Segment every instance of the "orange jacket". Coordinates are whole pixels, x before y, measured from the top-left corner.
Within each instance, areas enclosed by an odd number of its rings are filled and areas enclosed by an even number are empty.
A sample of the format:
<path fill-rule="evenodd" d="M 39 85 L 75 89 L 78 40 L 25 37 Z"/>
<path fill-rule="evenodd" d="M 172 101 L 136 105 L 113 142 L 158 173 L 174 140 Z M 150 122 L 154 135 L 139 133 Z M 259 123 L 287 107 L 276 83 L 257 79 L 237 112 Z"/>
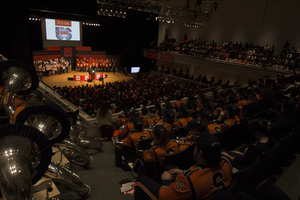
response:
<path fill-rule="evenodd" d="M 151 136 L 150 132 L 146 131 L 142 130 L 144 131 L 134 131 L 128 134 L 126 138 L 122 141 L 123 145 L 130 147 L 132 149 L 137 149 L 140 139 L 141 140 L 147 139 L 151 137 Z"/>
<path fill-rule="evenodd" d="M 186 173 L 177 175 L 175 181 L 168 186 L 166 182 L 163 182 L 162 186 L 159 191 L 159 200 L 188 200 L 192 199 L 192 190 L 189 183 L 188 179 L 189 177 L 191 181 L 195 190 L 197 200 L 203 199 L 213 193 L 217 190 L 222 189 L 230 185 L 232 177 L 231 168 L 229 162 L 224 160 L 219 165 L 215 167 L 201 166 L 196 165 L 190 168 Z"/>

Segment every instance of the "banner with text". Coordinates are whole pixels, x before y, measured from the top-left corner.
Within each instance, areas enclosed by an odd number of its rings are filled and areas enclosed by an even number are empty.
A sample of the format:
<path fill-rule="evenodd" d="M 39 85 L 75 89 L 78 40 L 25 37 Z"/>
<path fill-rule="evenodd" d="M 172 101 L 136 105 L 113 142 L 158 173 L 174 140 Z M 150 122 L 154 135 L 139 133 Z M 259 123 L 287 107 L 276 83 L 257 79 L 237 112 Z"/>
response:
<path fill-rule="evenodd" d="M 160 55 L 160 60 L 163 61 L 167 62 L 172 63 L 172 54 L 162 53 Z"/>
<path fill-rule="evenodd" d="M 156 60 L 157 58 L 157 52 L 155 51 L 146 51 L 146 58 L 151 59 L 152 59 Z"/>

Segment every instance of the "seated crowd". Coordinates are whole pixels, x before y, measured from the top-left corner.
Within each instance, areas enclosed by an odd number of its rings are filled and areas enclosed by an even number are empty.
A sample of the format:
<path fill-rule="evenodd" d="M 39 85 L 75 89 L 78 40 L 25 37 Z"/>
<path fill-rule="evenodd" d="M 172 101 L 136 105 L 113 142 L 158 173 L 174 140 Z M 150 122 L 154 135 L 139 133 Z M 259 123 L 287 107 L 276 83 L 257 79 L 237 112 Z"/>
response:
<path fill-rule="evenodd" d="M 294 47 L 291 48 L 289 42 L 287 41 L 280 55 L 281 56 L 274 56 L 275 49 L 275 45 L 269 46 L 268 44 L 264 46 L 250 44 L 248 43 L 244 44 L 240 43 L 235 43 L 226 41 L 221 45 L 218 46 L 214 40 L 209 40 L 193 39 L 189 40 L 185 34 L 185 37 L 177 41 L 173 38 L 171 39 L 167 38 L 159 45 L 158 50 L 163 51 L 192 55 L 193 56 L 211 58 L 218 60 L 222 60 L 230 62 L 237 62 L 239 63 L 256 65 L 264 67 L 273 67 L 277 69 L 296 70 L 300 65 L 300 49 L 297 49 Z"/>
<path fill-rule="evenodd" d="M 96 114 L 98 110 L 101 106 L 102 102 L 110 102 L 114 108 L 112 112 L 117 113 L 125 109 L 139 108 L 143 105 L 153 105 L 156 103 L 174 100 L 178 98 L 182 98 L 189 95 L 196 95 L 203 92 L 203 86 L 202 86 L 195 82 L 191 82 L 183 80 L 179 80 L 175 77 L 155 76 L 156 77 L 151 76 L 135 80 L 128 80 L 124 81 L 92 86 L 86 86 L 64 87 L 54 87 L 55 91 L 62 96 L 84 111 L 92 116 Z"/>
<path fill-rule="evenodd" d="M 94 69 L 97 71 L 109 71 L 116 70 L 116 60 L 107 58 L 106 59 L 102 58 L 95 58 L 89 57 L 91 58 L 82 57 L 84 58 L 76 58 L 76 70 L 79 71 L 91 71 L 89 70 Z"/>
<path fill-rule="evenodd" d="M 157 104 L 148 108 L 144 107 L 140 112 L 134 109 L 123 118 L 111 120 L 116 128 L 112 136 L 116 147 L 115 156 L 116 166 L 120 167 L 126 171 L 133 169 L 138 174 L 135 195 L 136 199 L 148 199 L 146 196 L 158 199 L 203 199 L 215 193 L 215 191 L 229 187 L 234 178 L 232 166 L 239 170 L 247 169 L 262 153 L 270 151 L 281 138 L 287 137 L 291 130 L 296 127 L 299 120 L 299 90 L 298 85 L 300 77 L 296 75 L 288 77 L 279 77 L 275 80 L 267 79 L 268 80 L 249 81 L 249 85 L 244 88 L 238 86 L 218 91 L 214 91 L 211 97 L 199 94 L 195 97 L 190 95 L 187 101 L 179 98 L 172 103 L 166 101 L 163 108 Z M 242 150 L 223 149 L 220 135 L 245 121 L 248 127 L 241 131 L 248 132 L 247 144 Z M 190 156 L 194 157 L 190 166 L 182 168 L 183 164 L 189 163 L 188 157 L 181 157 L 176 166 L 166 162 L 167 158 L 183 154 L 191 149 Z M 273 192 L 278 192 L 278 199 L 289 199 L 273 184 L 266 186 Z M 257 190 L 249 192 L 250 184 L 243 194 L 249 198 L 261 195 Z M 227 140 L 234 140 L 234 138 L 227 138 Z M 133 161 L 133 166 L 128 165 Z M 148 141 L 145 145 L 142 141 Z M 254 178 L 263 178 L 259 176 Z"/>
<path fill-rule="evenodd" d="M 278 76 L 274 81 L 270 79 L 254 81 L 249 80 L 248 87 L 237 86 L 225 87 L 220 91 L 213 90 L 211 96 L 206 96 L 204 90 L 193 83 L 162 76 L 158 77 L 149 77 L 136 80 L 131 80 L 92 87 L 93 86 L 55 88 L 57 92 L 61 94 L 67 99 L 76 98 L 80 106 L 93 102 L 100 108 L 97 114 L 98 127 L 110 126 L 115 129 L 111 136 L 115 146 L 115 165 L 125 170 L 133 170 L 138 174 L 137 183 L 135 187 L 135 199 L 147 199 L 144 195 L 159 199 L 200 199 L 210 196 L 217 190 L 229 187 L 235 176 L 231 167 L 241 170 L 246 169 L 263 153 L 272 149 L 275 143 L 286 137 L 294 127 L 298 126 L 300 101 L 298 87 L 300 79 L 298 75 L 285 77 Z M 247 133 L 247 145 L 241 149 L 223 149 L 220 135 L 245 122 L 249 124 L 242 131 Z M 188 151 L 190 156 L 182 157 L 175 163 L 165 163 L 170 156 L 186 155 Z M 111 114 L 123 110 L 125 115 L 119 118 Z M 267 187 L 278 192 L 281 199 L 281 191 L 273 185 Z M 252 192 L 243 195 L 254 196 L 258 194 Z M 114 109 L 109 109 L 109 104 L 113 105 Z M 136 108 L 142 108 L 140 113 Z M 189 97 L 184 101 L 182 97 Z M 87 97 L 80 101 L 82 96 Z M 226 140 L 235 140 L 233 137 Z M 128 165 L 133 162 L 133 166 Z"/>
<path fill-rule="evenodd" d="M 184 74 L 182 68 L 176 68 L 178 69 L 173 68 L 173 70 L 172 75 L 175 76 L 191 80 L 197 82 L 202 83 L 202 85 L 206 85 L 209 87 L 220 86 L 222 83 L 222 79 L 219 79 L 216 83 L 215 81 L 215 77 L 210 77 L 210 80 L 207 79 L 206 75 L 201 76 L 203 75 L 200 74 L 197 78 L 192 74 L 193 75 L 189 75 L 189 71 L 188 67 L 186 71 Z M 160 66 L 160 70 L 159 71 L 163 73 L 170 74 L 170 67 L 167 67 L 166 70 L 164 64 L 161 64 Z M 159 66 L 157 65 L 155 70 L 158 71 L 158 68 Z M 223 84 L 223 85 L 227 85 L 230 83 L 225 83 L 227 84 Z"/>

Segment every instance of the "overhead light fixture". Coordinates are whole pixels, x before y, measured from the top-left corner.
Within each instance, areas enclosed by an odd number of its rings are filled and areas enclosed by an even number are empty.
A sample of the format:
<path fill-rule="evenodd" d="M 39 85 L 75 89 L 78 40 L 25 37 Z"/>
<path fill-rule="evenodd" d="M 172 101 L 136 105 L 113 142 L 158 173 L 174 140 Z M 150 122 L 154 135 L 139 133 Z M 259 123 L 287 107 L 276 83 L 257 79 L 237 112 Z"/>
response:
<path fill-rule="evenodd" d="M 127 17 L 127 13 L 125 11 L 122 16 L 122 18 L 126 18 Z"/>

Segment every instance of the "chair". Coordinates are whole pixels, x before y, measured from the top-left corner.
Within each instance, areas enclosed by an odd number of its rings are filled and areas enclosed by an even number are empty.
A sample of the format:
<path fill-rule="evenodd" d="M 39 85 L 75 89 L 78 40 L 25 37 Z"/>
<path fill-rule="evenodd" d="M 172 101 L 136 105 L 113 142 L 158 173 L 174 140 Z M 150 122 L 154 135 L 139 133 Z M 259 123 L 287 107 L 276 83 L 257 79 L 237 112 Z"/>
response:
<path fill-rule="evenodd" d="M 253 172 L 256 168 L 260 160 L 260 156 L 258 156 L 247 168 L 243 169 L 242 169 L 238 171 L 234 174 L 232 176 L 232 180 L 231 185 L 225 190 L 232 192 L 238 191 L 242 190 L 245 186 L 248 180 L 248 179 Z"/>
<path fill-rule="evenodd" d="M 234 125 L 230 127 L 226 130 L 219 133 L 216 133 L 215 136 L 218 137 L 219 140 L 223 149 L 229 150 L 233 150 L 237 148 L 239 146 L 247 142 L 248 142 L 249 138 L 247 123 L 247 121 L 244 121 L 239 124 Z"/>
<path fill-rule="evenodd" d="M 109 141 L 112 137 L 113 135 L 114 128 L 108 125 L 102 125 L 100 128 L 102 138 L 107 137 Z"/>
<path fill-rule="evenodd" d="M 194 157 L 193 159 L 194 146 L 190 146 L 188 147 L 182 151 L 172 154 L 170 154 L 166 155 L 163 165 L 163 170 L 166 166 L 170 165 L 174 165 L 178 167 L 179 169 L 186 170 L 190 168 L 190 167 L 194 165 Z"/>
<path fill-rule="evenodd" d="M 289 143 L 288 141 L 289 147 L 289 152 L 290 154 L 294 154 L 295 152 L 299 152 L 299 148 L 300 134 L 300 126 L 298 127 L 293 128 L 291 136 L 289 138 Z"/>
<path fill-rule="evenodd" d="M 266 152 L 263 152 L 260 156 L 259 162 L 256 165 L 256 166 L 250 175 L 248 179 L 246 184 L 248 187 L 249 188 L 255 189 L 258 184 L 268 176 L 268 172 L 270 165 L 272 165 L 276 159 L 275 155 L 278 153 L 278 148 L 279 144 L 278 142 L 274 142 L 273 147 L 272 149 Z"/>
<path fill-rule="evenodd" d="M 148 149 L 148 146 L 149 148 L 151 143 L 153 139 L 154 138 L 147 138 L 149 139 L 144 139 L 139 141 L 138 148 L 139 151 L 143 151 Z"/>

